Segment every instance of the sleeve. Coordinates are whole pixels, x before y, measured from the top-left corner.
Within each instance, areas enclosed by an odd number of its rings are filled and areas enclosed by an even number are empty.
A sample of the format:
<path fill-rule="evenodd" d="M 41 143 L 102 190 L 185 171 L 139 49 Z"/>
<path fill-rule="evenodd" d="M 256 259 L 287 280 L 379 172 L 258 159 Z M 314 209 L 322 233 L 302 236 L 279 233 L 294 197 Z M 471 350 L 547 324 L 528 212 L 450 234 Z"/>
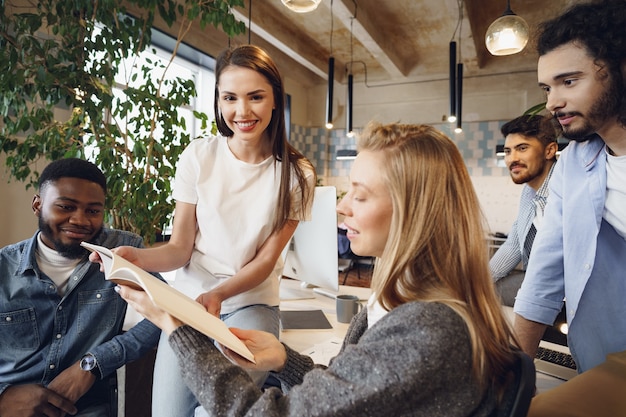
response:
<path fill-rule="evenodd" d="M 288 346 L 284 344 L 287 355 L 287 359 L 283 371 L 279 373 L 272 373 L 278 378 L 281 383 L 281 386 L 284 392 L 288 392 L 292 387 L 301 384 L 303 381 L 304 375 L 315 367 L 312 359 L 308 356 L 302 355 L 292 349 Z"/>
<path fill-rule="evenodd" d="M 525 276 L 514 305 L 514 311 L 526 319 L 548 325 L 552 325 L 562 306 L 564 298 L 564 262 L 563 239 L 563 181 L 567 155 L 564 151 L 556 164 L 549 185 L 549 196 L 546 206 L 541 228 L 537 232 Z"/>
<path fill-rule="evenodd" d="M 496 281 L 508 275 L 522 260 L 521 252 L 519 246 L 519 240 L 517 226 L 517 219 L 513 224 L 510 232 L 505 242 L 503 243 L 490 260 L 489 265 L 493 280 Z"/>
<path fill-rule="evenodd" d="M 161 332 L 159 328 L 146 319 L 144 319 L 127 331 L 92 349 L 89 350 L 96 358 L 101 374 L 102 378 L 114 372 L 119 368 L 127 363 L 134 361 L 140 358 L 147 352 L 157 346 Z"/>
<path fill-rule="evenodd" d="M 176 164 L 176 171 L 173 189 L 172 196 L 176 201 L 193 204 L 197 204 L 198 198 L 196 183 L 198 175 L 198 166 L 196 154 L 196 142 L 193 140 L 181 154 Z"/>
<path fill-rule="evenodd" d="M 426 307 L 424 313 L 403 304 L 387 315 L 365 333 L 358 343 L 348 345 L 332 362 L 328 368 L 313 367 L 307 372 L 311 364 L 293 351 L 288 351 L 289 358 L 285 368 L 278 376 L 284 380 L 285 372 L 295 374 L 294 384 L 303 372 L 302 383 L 293 386 L 286 394 L 275 387 L 261 391 L 241 368 L 229 362 L 213 345 L 210 339 L 186 326 L 177 329 L 168 339 L 177 356 L 186 383 L 210 416 L 236 415 L 247 416 L 357 415 L 409 415 L 421 408 L 426 414 L 441 407 L 448 407 L 450 398 L 464 398 L 448 408 L 453 413 L 462 413 L 455 407 L 461 407 L 466 411 L 475 408 L 481 400 L 471 369 L 471 348 L 466 326 L 461 318 L 448 307 Z"/>

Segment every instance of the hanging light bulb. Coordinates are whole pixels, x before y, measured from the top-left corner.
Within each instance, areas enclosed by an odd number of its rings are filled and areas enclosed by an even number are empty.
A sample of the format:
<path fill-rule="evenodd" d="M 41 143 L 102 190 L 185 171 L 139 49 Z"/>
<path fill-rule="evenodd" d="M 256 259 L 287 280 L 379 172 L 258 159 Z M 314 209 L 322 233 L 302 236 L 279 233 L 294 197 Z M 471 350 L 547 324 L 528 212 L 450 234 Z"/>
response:
<path fill-rule="evenodd" d="M 510 0 L 507 0 L 507 7 L 503 15 L 492 23 L 487 30 L 485 37 L 485 43 L 487 48 L 491 54 L 496 56 L 511 55 L 519 52 L 523 50 L 527 43 L 529 38 L 529 28 L 524 19 L 513 13 L 510 7 Z"/>
<path fill-rule="evenodd" d="M 315 10 L 318 6 L 322 0 L 282 0 L 283 5 L 284 5 L 291 10 L 297 13 L 306 13 Z"/>

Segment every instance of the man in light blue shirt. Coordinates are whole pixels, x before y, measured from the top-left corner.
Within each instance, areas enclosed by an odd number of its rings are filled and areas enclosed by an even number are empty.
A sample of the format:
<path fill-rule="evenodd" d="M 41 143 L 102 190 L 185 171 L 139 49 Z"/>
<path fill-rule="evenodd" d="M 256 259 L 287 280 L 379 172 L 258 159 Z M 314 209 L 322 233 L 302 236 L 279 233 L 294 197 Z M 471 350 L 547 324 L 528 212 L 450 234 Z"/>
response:
<path fill-rule="evenodd" d="M 514 269 L 520 262 L 522 271 L 526 270 L 533 242 L 537 231 L 540 227 L 548 195 L 548 185 L 555 162 L 558 146 L 556 142 L 557 132 L 549 118 L 538 115 L 523 115 L 504 124 L 500 129 L 505 138 L 504 151 L 504 159 L 514 183 L 523 184 L 518 215 L 506 240 L 490 260 L 490 270 L 504 305 L 513 306 L 514 298 L 524 276 L 523 272 Z"/>
<path fill-rule="evenodd" d="M 38 194 L 33 199 L 32 208 L 39 221 L 39 229 L 32 238 L 0 249 L 0 417 L 19 417 L 37 415 L 56 416 L 66 413 L 92 417 L 110 416 L 110 390 L 107 377 L 123 365 L 139 358 L 157 344 L 161 331 L 147 320 L 142 321 L 122 335 L 122 331 L 127 305 L 114 290 L 115 284 L 105 280 L 99 266 L 88 260 L 88 253 L 79 243 L 85 241 L 111 248 L 123 245 L 142 246 L 142 239 L 135 234 L 103 228 L 106 181 L 101 171 L 91 163 L 80 159 L 70 158 L 51 162 L 40 175 Z"/>
<path fill-rule="evenodd" d="M 523 349 L 533 357 L 545 328 L 553 322 L 565 300 L 568 326 L 568 343 L 580 373 L 604 362 L 608 354 L 626 351 L 626 91 L 624 85 L 626 69 L 626 4 L 622 1 L 607 1 L 603 3 L 577 5 L 561 16 L 543 24 L 538 41 L 538 80 L 547 97 L 546 107 L 562 127 L 564 137 L 573 140 L 560 156 L 550 182 L 550 195 L 542 226 L 537 235 L 524 281 L 515 301 L 515 329 Z"/>

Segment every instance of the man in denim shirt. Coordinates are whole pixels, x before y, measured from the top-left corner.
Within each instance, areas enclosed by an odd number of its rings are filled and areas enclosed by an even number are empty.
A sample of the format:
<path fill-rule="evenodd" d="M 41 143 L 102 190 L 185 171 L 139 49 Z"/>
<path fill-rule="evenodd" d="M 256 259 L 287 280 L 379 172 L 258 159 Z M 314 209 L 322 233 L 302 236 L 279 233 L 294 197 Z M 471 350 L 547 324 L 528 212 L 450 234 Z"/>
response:
<path fill-rule="evenodd" d="M 565 301 L 568 327 L 568 345 L 581 373 L 604 362 L 608 355 L 626 351 L 626 79 L 626 3 L 622 0 L 609 0 L 602 3 L 577 4 L 564 14 L 544 24 L 538 40 L 538 80 L 547 97 L 546 107 L 562 127 L 564 136 L 572 141 L 560 156 L 550 182 L 550 194 L 542 226 L 536 237 L 525 278 L 515 302 L 515 329 L 522 347 L 530 356 L 534 355 L 546 325 L 551 325 Z"/>
<path fill-rule="evenodd" d="M 44 169 L 39 180 L 39 194 L 33 198 L 32 208 L 39 221 L 39 229 L 32 238 L 0 249 L 0 413 L 1 417 L 57 416 L 78 411 L 81 416 L 108 416 L 110 396 L 107 377 L 125 364 L 138 358 L 156 346 L 160 333 L 158 328 L 144 320 L 122 334 L 127 304 L 114 291 L 115 284 L 106 280 L 98 265 L 88 261 L 88 253 L 79 243 L 86 241 L 111 248 L 123 245 L 142 246 L 142 238 L 132 233 L 103 228 L 106 182 L 103 174 L 92 162 L 71 158 L 54 161 Z"/>

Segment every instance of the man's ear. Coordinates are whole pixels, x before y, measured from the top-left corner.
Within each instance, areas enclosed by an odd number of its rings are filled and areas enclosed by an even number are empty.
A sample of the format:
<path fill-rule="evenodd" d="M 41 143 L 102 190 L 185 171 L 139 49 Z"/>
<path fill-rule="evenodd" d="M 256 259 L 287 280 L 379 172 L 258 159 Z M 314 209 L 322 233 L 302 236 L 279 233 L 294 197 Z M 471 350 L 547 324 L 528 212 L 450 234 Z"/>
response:
<path fill-rule="evenodd" d="M 558 150 L 558 144 L 555 142 L 551 142 L 546 146 L 545 151 L 545 159 L 548 160 L 554 159 Z"/>
<path fill-rule="evenodd" d="M 31 206 L 34 214 L 38 217 L 40 217 L 41 211 L 41 198 L 39 194 L 35 194 L 32 201 Z"/>

